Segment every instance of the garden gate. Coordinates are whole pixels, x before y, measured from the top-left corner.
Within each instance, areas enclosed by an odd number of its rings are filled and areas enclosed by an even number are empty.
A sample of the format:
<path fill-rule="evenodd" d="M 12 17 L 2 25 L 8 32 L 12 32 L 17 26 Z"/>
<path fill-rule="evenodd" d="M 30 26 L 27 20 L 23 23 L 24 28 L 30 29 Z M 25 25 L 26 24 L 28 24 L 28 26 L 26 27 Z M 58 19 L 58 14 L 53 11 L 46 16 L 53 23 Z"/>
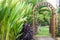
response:
<path fill-rule="evenodd" d="M 38 7 L 41 6 L 46 6 L 50 8 L 52 12 L 51 19 L 51 28 L 52 32 L 51 30 L 52 34 L 52 37 L 55 38 L 55 29 L 56 21 L 55 23 L 56 19 L 55 21 L 56 17 L 55 18 L 56 15 L 55 8 L 48 2 L 41 2 L 37 3 L 34 7 L 33 12 L 33 26 L 35 34 L 37 30 L 36 24 L 36 20 L 35 13 L 36 12 Z"/>

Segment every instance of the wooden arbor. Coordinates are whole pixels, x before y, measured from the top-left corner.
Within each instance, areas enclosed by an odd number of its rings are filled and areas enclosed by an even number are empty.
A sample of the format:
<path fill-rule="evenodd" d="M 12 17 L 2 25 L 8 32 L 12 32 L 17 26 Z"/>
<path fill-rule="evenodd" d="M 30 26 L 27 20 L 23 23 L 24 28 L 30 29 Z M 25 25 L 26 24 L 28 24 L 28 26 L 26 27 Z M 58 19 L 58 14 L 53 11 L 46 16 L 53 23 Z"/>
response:
<path fill-rule="evenodd" d="M 39 2 L 41 3 L 37 3 L 34 7 L 33 12 L 33 26 L 35 34 L 37 30 L 36 24 L 36 20 L 35 13 L 36 12 L 38 7 L 41 6 L 46 6 L 50 8 L 52 12 L 51 19 L 51 25 L 52 37 L 55 38 L 55 25 L 56 21 L 55 23 L 56 19 L 55 21 L 56 16 L 55 18 L 56 12 L 55 14 L 55 9 L 50 3 L 46 2 Z"/>

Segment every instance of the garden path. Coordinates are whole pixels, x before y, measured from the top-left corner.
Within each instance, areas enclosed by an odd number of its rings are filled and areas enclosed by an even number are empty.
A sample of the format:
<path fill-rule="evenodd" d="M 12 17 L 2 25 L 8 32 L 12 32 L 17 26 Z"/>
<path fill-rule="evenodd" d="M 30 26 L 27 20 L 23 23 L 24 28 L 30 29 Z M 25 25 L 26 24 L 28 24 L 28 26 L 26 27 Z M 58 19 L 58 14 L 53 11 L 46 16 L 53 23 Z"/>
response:
<path fill-rule="evenodd" d="M 35 40 L 55 40 L 51 37 L 35 37 Z"/>

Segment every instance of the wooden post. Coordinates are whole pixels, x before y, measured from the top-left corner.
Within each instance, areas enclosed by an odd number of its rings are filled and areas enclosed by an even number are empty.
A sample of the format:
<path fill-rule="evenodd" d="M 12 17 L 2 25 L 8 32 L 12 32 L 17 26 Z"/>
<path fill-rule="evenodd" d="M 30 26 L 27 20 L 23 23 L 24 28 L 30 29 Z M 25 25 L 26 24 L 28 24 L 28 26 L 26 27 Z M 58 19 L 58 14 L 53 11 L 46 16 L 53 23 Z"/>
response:
<path fill-rule="evenodd" d="M 34 12 L 33 14 L 33 25 L 34 33 L 35 35 L 37 31 L 36 24 L 36 18 Z"/>
<path fill-rule="evenodd" d="M 53 10 L 52 11 L 52 22 L 51 20 L 52 24 L 52 36 L 55 40 L 55 14 Z"/>
<path fill-rule="evenodd" d="M 50 18 L 50 22 L 49 29 L 49 33 L 52 34 L 52 24 L 51 26 L 52 22 L 52 18 Z M 52 16 L 52 15 L 51 14 L 51 16 Z"/>

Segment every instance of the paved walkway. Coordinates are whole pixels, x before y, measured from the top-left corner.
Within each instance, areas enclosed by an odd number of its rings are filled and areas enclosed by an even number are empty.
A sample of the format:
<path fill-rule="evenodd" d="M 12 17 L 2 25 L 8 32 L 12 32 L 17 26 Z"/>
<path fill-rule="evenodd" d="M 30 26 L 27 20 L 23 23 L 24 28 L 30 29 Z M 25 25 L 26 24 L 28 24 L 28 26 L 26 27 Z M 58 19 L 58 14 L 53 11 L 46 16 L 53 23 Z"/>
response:
<path fill-rule="evenodd" d="M 60 40 L 60 37 L 57 37 L 57 40 Z"/>
<path fill-rule="evenodd" d="M 35 40 L 55 40 L 53 38 L 49 37 L 35 37 Z"/>

